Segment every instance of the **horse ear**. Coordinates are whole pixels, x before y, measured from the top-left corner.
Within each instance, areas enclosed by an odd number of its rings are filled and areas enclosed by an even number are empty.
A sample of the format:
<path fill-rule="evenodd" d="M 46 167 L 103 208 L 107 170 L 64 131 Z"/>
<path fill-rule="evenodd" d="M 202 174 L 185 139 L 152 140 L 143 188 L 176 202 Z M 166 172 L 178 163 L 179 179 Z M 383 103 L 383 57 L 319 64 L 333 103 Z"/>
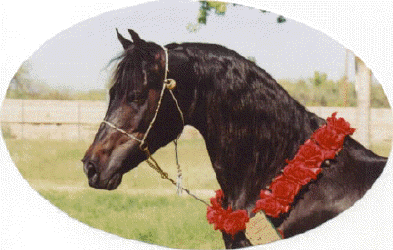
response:
<path fill-rule="evenodd" d="M 127 39 L 126 39 L 119 33 L 117 27 L 116 30 L 118 39 L 122 45 L 125 50 L 131 46 L 132 44 L 132 42 Z"/>
<path fill-rule="evenodd" d="M 143 44 L 144 40 L 142 40 L 136 32 L 131 29 L 128 29 L 128 31 L 130 34 L 133 41 L 137 46 Z"/>

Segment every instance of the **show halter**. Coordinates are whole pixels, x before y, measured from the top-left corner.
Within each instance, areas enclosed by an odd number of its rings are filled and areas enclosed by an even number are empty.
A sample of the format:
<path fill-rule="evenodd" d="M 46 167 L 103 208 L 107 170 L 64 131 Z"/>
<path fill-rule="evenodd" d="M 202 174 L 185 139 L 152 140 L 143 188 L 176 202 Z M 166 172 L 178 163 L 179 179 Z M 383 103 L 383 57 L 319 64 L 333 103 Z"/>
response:
<path fill-rule="evenodd" d="M 162 170 L 162 169 L 157 162 L 152 156 L 148 148 L 146 141 L 148 135 L 155 122 L 162 103 L 163 95 L 167 88 L 171 96 L 175 103 L 180 115 L 182 122 L 183 127 L 185 126 L 184 117 L 177 100 L 172 90 L 176 87 L 176 81 L 173 79 L 168 79 L 167 76 L 169 70 L 168 61 L 168 52 L 165 47 L 161 46 L 165 53 L 165 70 L 163 84 L 156 110 L 152 120 L 149 125 L 142 139 L 140 139 L 124 130 L 105 120 L 102 121 L 102 123 L 106 124 L 119 132 L 126 135 L 130 138 L 140 143 L 139 147 L 145 153 L 147 157 L 146 161 L 148 165 L 160 174 L 161 178 L 169 180 L 172 184 L 176 186 L 177 194 L 180 195 L 182 191 L 184 191 L 195 199 L 200 201 L 208 206 L 208 203 L 192 194 L 188 189 L 182 187 L 181 183 L 182 181 L 182 174 L 179 162 L 178 161 L 177 145 L 177 141 L 180 135 L 174 140 L 176 157 L 176 162 L 178 175 L 177 176 L 177 181 L 175 181 L 169 177 L 168 173 Z"/>
<path fill-rule="evenodd" d="M 276 218 L 289 211 L 294 200 L 299 191 L 312 180 L 316 180 L 322 170 L 321 166 L 326 160 L 333 159 L 342 150 L 345 137 L 354 133 L 355 129 L 350 127 L 350 124 L 342 118 L 336 119 L 336 113 L 333 113 L 331 117 L 327 118 L 327 123 L 315 131 L 309 140 L 308 140 L 300 147 L 295 156 L 291 161 L 287 160 L 287 164 L 280 175 L 275 178 L 268 188 L 260 191 L 260 199 L 256 201 L 255 208 L 251 211 L 255 213 L 262 211 L 267 215 Z M 246 229 L 246 224 L 249 220 L 248 214 L 246 210 L 237 210 L 233 211 L 231 207 L 224 209 L 221 202 L 224 198 L 224 194 L 222 190 L 216 190 L 216 196 L 210 199 L 212 205 L 207 207 L 207 219 L 210 224 L 214 224 L 216 230 L 220 230 L 233 236 L 238 232 Z M 282 232 L 278 230 L 283 239 L 284 237 Z"/>
<path fill-rule="evenodd" d="M 132 139 L 138 141 L 140 144 L 140 148 L 142 149 L 146 146 L 146 139 L 150 131 L 154 124 L 161 106 L 162 100 L 164 95 L 165 89 L 168 89 L 175 103 L 181 117 L 183 128 L 185 126 L 183 113 L 181 110 L 177 100 L 172 91 L 176 86 L 176 81 L 173 79 L 168 79 L 167 76 L 169 66 L 168 65 L 168 52 L 166 48 L 162 46 L 161 46 L 165 53 L 165 70 L 162 91 L 161 89 L 160 96 L 154 116 L 147 129 L 142 139 L 140 139 L 124 130 L 119 128 L 113 124 L 105 120 L 104 119 L 102 123 L 104 123 L 115 129 L 120 132 L 126 135 Z"/>

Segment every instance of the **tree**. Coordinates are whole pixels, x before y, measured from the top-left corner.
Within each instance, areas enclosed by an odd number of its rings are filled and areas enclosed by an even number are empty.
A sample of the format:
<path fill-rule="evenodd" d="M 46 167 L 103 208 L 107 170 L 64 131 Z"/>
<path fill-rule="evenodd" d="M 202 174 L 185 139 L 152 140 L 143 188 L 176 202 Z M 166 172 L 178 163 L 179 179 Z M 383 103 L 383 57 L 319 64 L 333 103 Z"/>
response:
<path fill-rule="evenodd" d="M 19 68 L 11 80 L 9 88 L 15 90 L 19 92 L 27 92 L 30 90 L 32 82 L 30 75 L 31 66 L 31 62 L 29 60 L 25 60 Z"/>
<path fill-rule="evenodd" d="M 40 79 L 35 76 L 31 75 L 32 66 L 30 60 L 25 60 L 19 68 L 11 80 L 6 96 L 7 98 L 16 99 L 37 99 L 48 93 L 50 91 L 50 87 L 46 83 L 44 79 Z"/>
<path fill-rule="evenodd" d="M 207 23 L 207 18 L 214 9 L 214 14 L 221 15 L 225 15 L 229 3 L 216 1 L 200 1 L 199 16 L 198 14 L 197 24 L 190 24 L 187 26 L 187 30 L 191 32 L 195 32 L 199 30 L 201 24 L 202 25 L 206 25 Z M 286 22 L 286 19 L 282 16 L 281 15 L 277 17 L 277 23 L 282 23 Z M 264 10 L 260 10 L 262 14 L 263 13 L 269 13 L 269 11 Z M 230 4 L 233 6 L 238 6 L 238 4 Z"/>
<path fill-rule="evenodd" d="M 320 74 L 320 72 L 316 71 L 314 72 L 314 76 L 311 81 L 312 81 L 313 85 L 317 87 L 318 87 L 325 83 L 327 79 L 327 74 L 325 73 Z"/>

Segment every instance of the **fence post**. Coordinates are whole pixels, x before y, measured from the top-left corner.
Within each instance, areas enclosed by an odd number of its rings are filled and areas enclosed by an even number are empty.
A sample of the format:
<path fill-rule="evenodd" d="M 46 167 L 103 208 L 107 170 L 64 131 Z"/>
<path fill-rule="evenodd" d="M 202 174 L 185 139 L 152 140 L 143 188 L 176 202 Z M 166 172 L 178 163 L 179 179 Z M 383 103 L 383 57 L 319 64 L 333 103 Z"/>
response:
<path fill-rule="evenodd" d="M 371 97 L 370 99 L 371 88 L 370 84 L 371 82 L 371 71 L 364 63 L 360 58 L 356 56 L 355 59 L 356 77 L 356 81 L 358 96 L 358 127 L 357 132 L 360 143 L 368 149 L 370 145 L 370 115 Z"/>

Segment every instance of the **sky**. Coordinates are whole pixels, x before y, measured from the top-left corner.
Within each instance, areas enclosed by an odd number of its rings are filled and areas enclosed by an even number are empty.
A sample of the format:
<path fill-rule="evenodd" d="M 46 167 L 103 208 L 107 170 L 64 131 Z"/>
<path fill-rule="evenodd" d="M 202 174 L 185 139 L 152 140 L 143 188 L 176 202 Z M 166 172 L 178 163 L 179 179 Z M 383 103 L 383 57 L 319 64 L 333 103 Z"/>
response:
<path fill-rule="evenodd" d="M 196 24 L 200 4 L 196 2 L 176 2 L 160 1 L 147 3 L 106 13 L 79 23 L 61 32 L 43 44 L 31 57 L 32 77 L 45 82 L 53 87 L 77 90 L 104 89 L 111 73 L 111 67 L 107 68 L 108 62 L 123 50 L 116 37 L 115 28 L 119 29 L 120 33 L 129 38 L 127 29 L 131 28 L 137 32 L 141 38 L 150 41 L 163 45 L 173 42 L 203 42 L 220 44 L 236 51 L 246 57 L 255 57 L 257 64 L 268 72 L 276 79 L 288 79 L 293 80 L 306 79 L 312 77 L 315 71 L 327 73 L 329 79 L 337 80 L 344 76 L 345 48 L 333 39 L 321 32 L 300 23 L 287 18 L 287 22 L 280 24 L 276 23 L 277 14 L 273 13 L 262 14 L 258 9 L 242 6 L 236 6 L 228 5 L 227 11 L 223 17 L 212 13 L 208 16 L 207 25 L 202 25 L 198 31 L 194 33 L 189 32 L 186 27 L 190 24 Z M 350 80 L 354 80 L 353 54 L 350 55 Z"/>

